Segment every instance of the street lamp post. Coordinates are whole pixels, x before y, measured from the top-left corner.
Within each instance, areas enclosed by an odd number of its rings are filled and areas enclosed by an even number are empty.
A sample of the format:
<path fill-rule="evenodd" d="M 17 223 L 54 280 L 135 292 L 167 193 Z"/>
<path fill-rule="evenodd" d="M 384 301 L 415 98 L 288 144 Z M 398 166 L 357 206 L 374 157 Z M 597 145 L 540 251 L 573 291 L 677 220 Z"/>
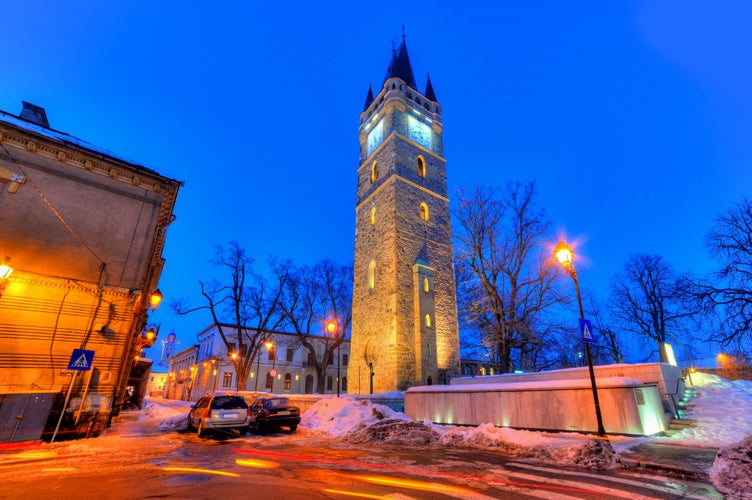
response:
<path fill-rule="evenodd" d="M 341 339 L 339 339 L 339 330 L 338 325 L 335 320 L 331 319 L 327 324 L 327 330 L 332 337 L 337 338 L 338 343 L 337 346 L 337 397 L 340 397 L 340 353 Z"/>
<path fill-rule="evenodd" d="M 575 286 L 579 310 L 580 319 L 584 320 L 584 312 L 578 279 L 573 260 L 573 253 L 567 244 L 562 241 L 557 244 L 554 252 L 555 256 L 559 262 L 573 279 Z M 586 354 L 596 415 L 599 436 L 605 436 L 605 431 L 603 424 L 596 383 L 589 342 L 584 341 Z"/>
<path fill-rule="evenodd" d="M 273 365 L 272 369 L 269 373 L 271 379 L 271 383 L 269 389 L 271 394 L 273 394 L 274 379 L 276 376 L 276 368 L 275 370 L 276 362 L 276 349 L 274 349 L 273 361 Z M 274 347 L 274 343 L 270 340 L 265 343 L 265 346 L 270 356 Z"/>
<path fill-rule="evenodd" d="M 257 368 L 256 372 L 255 379 L 254 391 L 258 392 L 258 382 L 260 375 L 260 358 L 261 356 L 260 345 L 257 352 Z"/>

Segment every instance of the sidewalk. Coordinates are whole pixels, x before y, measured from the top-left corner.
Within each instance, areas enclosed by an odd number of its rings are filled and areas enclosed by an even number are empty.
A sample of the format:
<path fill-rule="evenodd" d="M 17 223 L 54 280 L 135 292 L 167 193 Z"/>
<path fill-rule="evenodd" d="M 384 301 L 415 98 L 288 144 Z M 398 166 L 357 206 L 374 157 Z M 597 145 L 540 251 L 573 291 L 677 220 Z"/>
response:
<path fill-rule="evenodd" d="M 697 447 L 666 443 L 651 442 L 641 444 L 630 450 L 620 453 L 620 461 L 626 467 L 642 468 L 669 472 L 692 478 L 709 481 L 709 472 L 714 462 L 718 449 L 712 448 Z"/>

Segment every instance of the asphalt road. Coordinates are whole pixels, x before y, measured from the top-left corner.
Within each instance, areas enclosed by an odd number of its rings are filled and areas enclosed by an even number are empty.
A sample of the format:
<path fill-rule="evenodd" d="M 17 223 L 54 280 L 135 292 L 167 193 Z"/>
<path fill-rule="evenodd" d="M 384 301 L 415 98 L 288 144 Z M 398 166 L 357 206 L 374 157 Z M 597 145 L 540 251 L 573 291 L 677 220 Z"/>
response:
<path fill-rule="evenodd" d="M 269 500 L 357 498 L 422 499 L 544 498 L 549 499 L 594 498 L 721 498 L 709 484 L 623 470 L 600 472 L 538 464 L 503 456 L 495 452 L 426 446 L 396 447 L 378 443 L 354 444 L 320 436 L 302 427 L 295 434 L 287 432 L 223 436 L 201 439 L 194 433 L 156 431 L 152 423 L 142 423 L 133 415 L 124 414 L 115 421 L 112 431 L 99 438 L 42 445 L 15 453 L 0 453 L 0 467 L 3 477 L 0 497 L 32 499 L 145 498 L 204 498 L 208 499 L 249 498 Z"/>

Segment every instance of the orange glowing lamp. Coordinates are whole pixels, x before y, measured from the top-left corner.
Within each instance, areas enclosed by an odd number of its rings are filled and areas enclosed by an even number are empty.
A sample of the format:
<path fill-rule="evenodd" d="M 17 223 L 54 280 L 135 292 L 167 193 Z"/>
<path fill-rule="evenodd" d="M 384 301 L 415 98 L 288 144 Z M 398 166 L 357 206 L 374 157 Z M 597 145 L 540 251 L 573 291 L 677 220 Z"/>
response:
<path fill-rule="evenodd" d="M 150 294 L 149 299 L 150 307 L 155 310 L 159 307 L 160 304 L 163 299 L 163 295 L 159 289 L 156 289 Z"/>
<path fill-rule="evenodd" d="M 7 279 L 12 273 L 14 269 L 11 267 L 7 260 L 0 264 L 0 279 Z"/>
<path fill-rule="evenodd" d="M 573 260 L 573 253 L 570 247 L 564 242 L 560 241 L 555 248 L 554 253 L 557 259 L 562 266 L 568 267 L 572 264 Z"/>

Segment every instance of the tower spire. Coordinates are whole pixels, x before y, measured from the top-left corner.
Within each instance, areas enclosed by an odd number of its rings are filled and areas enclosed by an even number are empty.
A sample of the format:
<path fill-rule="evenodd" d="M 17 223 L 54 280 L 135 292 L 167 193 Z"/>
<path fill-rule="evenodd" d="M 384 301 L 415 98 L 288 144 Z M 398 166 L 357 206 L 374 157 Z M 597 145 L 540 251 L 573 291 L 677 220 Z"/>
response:
<path fill-rule="evenodd" d="M 394 49 L 394 42 L 393 40 L 392 58 L 387 70 L 384 82 L 390 78 L 400 78 L 410 87 L 417 91 L 414 75 L 409 57 L 405 39 L 404 26 L 403 27 L 402 42 L 397 50 Z"/>
<path fill-rule="evenodd" d="M 424 93 L 424 96 L 428 99 L 432 101 L 437 102 L 437 100 L 434 89 L 433 88 L 430 77 L 430 74 L 427 74 L 427 78 L 426 89 Z"/>
<path fill-rule="evenodd" d="M 374 99 L 372 88 L 372 83 L 369 83 L 369 87 L 368 91 L 363 110 L 364 111 L 368 108 L 373 101 Z"/>

